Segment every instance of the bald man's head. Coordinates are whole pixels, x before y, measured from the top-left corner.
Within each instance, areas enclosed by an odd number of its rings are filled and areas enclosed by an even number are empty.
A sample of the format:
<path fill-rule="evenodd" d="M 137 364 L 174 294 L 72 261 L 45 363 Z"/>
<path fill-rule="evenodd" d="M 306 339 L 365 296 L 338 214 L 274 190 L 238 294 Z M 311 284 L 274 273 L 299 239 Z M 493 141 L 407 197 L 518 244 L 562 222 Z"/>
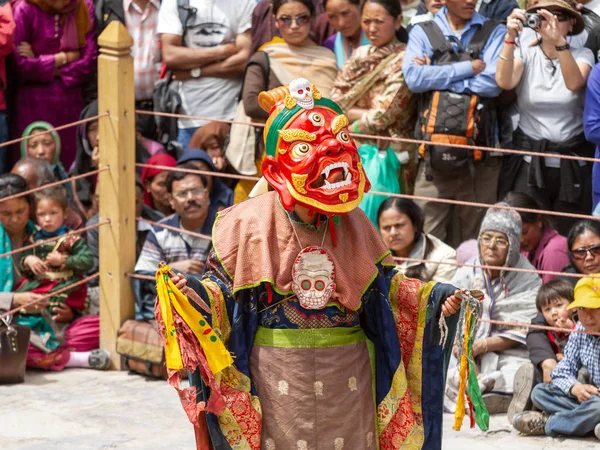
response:
<path fill-rule="evenodd" d="M 35 188 L 47 183 L 55 181 L 53 173 L 50 164 L 45 160 L 28 157 L 17 162 L 12 168 L 11 173 L 22 176 L 27 182 L 29 189 Z"/>

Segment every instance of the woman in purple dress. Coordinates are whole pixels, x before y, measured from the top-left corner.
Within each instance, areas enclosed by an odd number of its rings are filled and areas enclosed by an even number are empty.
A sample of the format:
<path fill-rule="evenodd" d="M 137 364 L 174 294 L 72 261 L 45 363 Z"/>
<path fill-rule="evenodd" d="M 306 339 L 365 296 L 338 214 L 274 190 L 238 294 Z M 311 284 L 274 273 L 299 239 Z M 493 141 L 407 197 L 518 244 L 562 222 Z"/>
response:
<path fill-rule="evenodd" d="M 15 56 L 18 82 L 17 97 L 17 135 L 21 135 L 26 126 L 34 121 L 43 120 L 58 126 L 77 121 L 84 106 L 82 89 L 84 85 L 92 80 L 96 69 L 97 47 L 95 40 L 95 23 L 93 2 L 89 0 L 25 0 L 18 3 L 14 12 L 16 26 L 14 41 L 16 47 Z M 76 126 L 59 132 L 63 147 L 61 154 L 61 162 L 68 169 L 74 160 L 76 151 Z"/>

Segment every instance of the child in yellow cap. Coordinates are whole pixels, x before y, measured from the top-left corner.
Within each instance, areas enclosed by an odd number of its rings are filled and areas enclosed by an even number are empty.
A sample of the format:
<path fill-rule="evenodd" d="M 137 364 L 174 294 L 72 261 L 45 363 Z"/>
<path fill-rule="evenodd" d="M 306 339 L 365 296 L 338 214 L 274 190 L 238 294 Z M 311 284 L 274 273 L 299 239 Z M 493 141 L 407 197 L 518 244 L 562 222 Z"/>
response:
<path fill-rule="evenodd" d="M 570 336 L 564 352 L 564 359 L 560 361 L 552 373 L 552 380 L 550 384 L 538 384 L 533 390 L 531 397 L 534 405 L 543 412 L 526 411 L 514 417 L 513 426 L 523 434 L 532 435 L 546 434 L 553 437 L 559 435 L 583 437 L 593 434 L 600 439 L 600 343 L 600 336 L 589 333 L 600 333 L 600 278 L 599 274 L 589 277 L 584 277 L 577 283 L 574 293 L 574 301 L 565 308 L 576 311 L 579 319 L 574 332 Z M 585 366 L 590 374 L 590 384 L 584 384 L 577 381 L 578 371 Z"/>

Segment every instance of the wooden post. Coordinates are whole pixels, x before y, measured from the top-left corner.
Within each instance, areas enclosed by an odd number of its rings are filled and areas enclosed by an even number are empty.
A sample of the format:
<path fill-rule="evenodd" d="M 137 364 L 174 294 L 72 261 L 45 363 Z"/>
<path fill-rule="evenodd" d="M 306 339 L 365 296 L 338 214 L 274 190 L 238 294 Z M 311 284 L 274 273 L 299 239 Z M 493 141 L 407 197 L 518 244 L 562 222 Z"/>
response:
<path fill-rule="evenodd" d="M 98 61 L 98 97 L 100 115 L 107 112 L 111 115 L 99 120 L 99 148 L 100 168 L 108 166 L 110 170 L 101 172 L 98 177 L 100 220 L 109 219 L 112 223 L 99 228 L 100 314 L 100 346 L 111 353 L 112 368 L 121 369 L 120 357 L 116 352 L 117 332 L 124 321 L 134 317 L 134 301 L 129 278 L 125 274 L 133 271 L 135 264 L 135 240 L 136 232 L 135 209 L 135 112 L 133 59 L 131 55 L 132 38 L 122 23 L 114 21 L 110 23 L 98 39 L 100 54 Z"/>

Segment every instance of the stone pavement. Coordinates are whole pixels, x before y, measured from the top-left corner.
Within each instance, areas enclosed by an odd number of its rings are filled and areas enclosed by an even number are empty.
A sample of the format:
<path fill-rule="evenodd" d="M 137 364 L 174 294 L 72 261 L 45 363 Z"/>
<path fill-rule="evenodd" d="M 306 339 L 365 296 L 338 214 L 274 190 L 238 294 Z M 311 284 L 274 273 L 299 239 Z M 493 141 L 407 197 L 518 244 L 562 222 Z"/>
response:
<path fill-rule="evenodd" d="M 25 384 L 0 387 L 0 450 L 95 450 L 108 449 L 173 450 L 177 449 L 194 450 L 194 442 L 192 429 L 181 407 L 175 391 L 163 381 L 153 381 L 123 372 L 98 372 L 82 369 L 68 369 L 62 373 L 28 372 Z M 519 437 L 507 424 L 505 416 L 496 416 L 492 418 L 491 430 L 487 433 L 465 428 L 459 434 L 451 429 L 452 417 L 447 414 L 444 425 L 444 450 L 463 450 L 471 447 L 477 450 L 513 449 L 528 450 L 569 448 L 567 449 L 600 449 L 600 443 L 594 439 L 585 440 Z"/>

